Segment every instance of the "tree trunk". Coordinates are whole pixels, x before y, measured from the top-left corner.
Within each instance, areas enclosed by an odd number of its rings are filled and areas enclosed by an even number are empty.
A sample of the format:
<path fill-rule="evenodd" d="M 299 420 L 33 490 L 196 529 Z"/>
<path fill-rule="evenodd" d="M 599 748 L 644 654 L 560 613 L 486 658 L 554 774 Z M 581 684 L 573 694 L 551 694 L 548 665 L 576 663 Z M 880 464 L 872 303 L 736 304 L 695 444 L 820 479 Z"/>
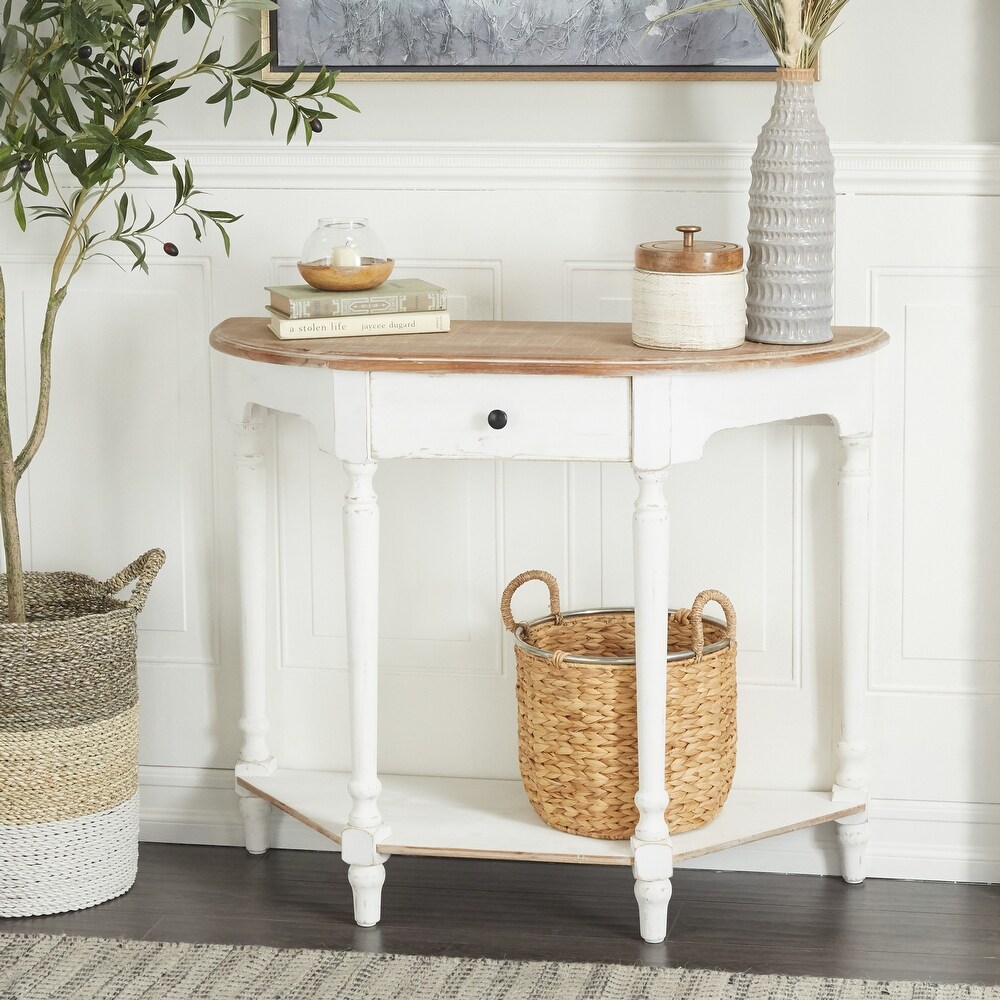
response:
<path fill-rule="evenodd" d="M 25 622 L 24 576 L 16 504 L 16 493 L 19 477 L 16 470 L 10 427 L 7 385 L 6 340 L 6 306 L 3 274 L 0 268 L 0 526 L 2 530 L 6 569 L 7 597 L 7 620 L 14 623 Z"/>
<path fill-rule="evenodd" d="M 24 593 L 24 572 L 16 502 L 17 487 L 40 446 L 46 432 L 51 392 L 52 344 L 56 318 L 67 291 L 66 286 L 53 290 L 47 305 L 39 349 L 39 389 L 34 422 L 25 445 L 15 457 L 10 426 L 6 358 L 6 306 L 3 276 L 0 268 L 0 515 L 6 564 L 8 605 L 7 620 L 14 623 L 24 622 L 26 617 Z"/>

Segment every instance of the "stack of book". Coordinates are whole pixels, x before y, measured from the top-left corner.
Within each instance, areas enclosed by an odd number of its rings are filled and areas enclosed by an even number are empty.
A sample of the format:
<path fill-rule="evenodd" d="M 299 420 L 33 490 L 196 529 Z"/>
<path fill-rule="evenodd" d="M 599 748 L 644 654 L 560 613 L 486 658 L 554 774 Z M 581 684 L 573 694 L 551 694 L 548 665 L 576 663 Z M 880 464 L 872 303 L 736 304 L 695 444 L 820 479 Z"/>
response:
<path fill-rule="evenodd" d="M 267 308 L 270 314 L 269 328 L 278 337 L 284 339 L 326 338 L 416 333 L 445 332 L 450 329 L 446 290 L 421 278 L 389 279 L 375 288 L 359 291 L 322 291 L 307 285 L 265 286 L 270 298 Z"/>

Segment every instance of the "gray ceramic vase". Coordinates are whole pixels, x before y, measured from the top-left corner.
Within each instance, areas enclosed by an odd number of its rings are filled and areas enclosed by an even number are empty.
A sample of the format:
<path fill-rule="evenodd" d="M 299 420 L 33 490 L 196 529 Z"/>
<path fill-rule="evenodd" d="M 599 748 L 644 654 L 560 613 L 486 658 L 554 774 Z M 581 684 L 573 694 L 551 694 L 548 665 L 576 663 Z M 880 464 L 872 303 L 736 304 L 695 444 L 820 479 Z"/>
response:
<path fill-rule="evenodd" d="M 832 339 L 835 214 L 834 164 L 827 134 L 817 117 L 814 100 L 812 70 L 779 70 L 771 117 L 762 129 L 753 158 L 749 201 L 747 327 L 746 340 L 771 344 L 800 344 L 823 343 Z"/>

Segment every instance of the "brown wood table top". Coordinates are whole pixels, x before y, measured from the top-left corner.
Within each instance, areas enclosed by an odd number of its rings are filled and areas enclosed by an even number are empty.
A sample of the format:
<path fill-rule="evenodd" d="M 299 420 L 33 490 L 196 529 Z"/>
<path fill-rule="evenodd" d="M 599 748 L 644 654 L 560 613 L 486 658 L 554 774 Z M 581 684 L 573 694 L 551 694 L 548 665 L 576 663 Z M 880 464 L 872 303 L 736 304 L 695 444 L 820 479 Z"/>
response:
<path fill-rule="evenodd" d="M 633 345 L 630 324 L 606 323 L 499 321 L 453 321 L 450 333 L 385 335 L 307 340 L 281 340 L 270 331 L 266 318 L 241 317 L 226 320 L 211 332 L 210 346 L 224 354 L 265 363 L 349 370 L 440 373 L 559 374 L 590 376 L 618 376 L 662 372 L 730 371 L 747 368 L 788 366 L 835 360 L 876 351 L 888 341 L 888 335 L 876 327 L 834 327 L 832 341 L 824 344 L 777 346 L 747 342 L 733 349 L 705 351 L 662 351 Z"/>

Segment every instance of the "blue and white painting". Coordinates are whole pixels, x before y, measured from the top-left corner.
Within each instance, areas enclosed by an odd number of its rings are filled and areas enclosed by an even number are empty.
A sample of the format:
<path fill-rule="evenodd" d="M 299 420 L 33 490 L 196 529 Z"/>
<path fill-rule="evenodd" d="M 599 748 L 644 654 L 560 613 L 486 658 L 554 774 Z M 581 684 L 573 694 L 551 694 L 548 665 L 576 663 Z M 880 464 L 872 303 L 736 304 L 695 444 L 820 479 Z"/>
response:
<path fill-rule="evenodd" d="M 284 69 L 298 64 L 370 71 L 440 70 L 449 71 L 585 70 L 604 71 L 761 69 L 774 66 L 774 58 L 751 17 L 741 7 L 675 18 L 650 30 L 647 10 L 656 11 L 646 0 L 382 0 L 279 0 L 277 15 L 277 64 Z"/>

